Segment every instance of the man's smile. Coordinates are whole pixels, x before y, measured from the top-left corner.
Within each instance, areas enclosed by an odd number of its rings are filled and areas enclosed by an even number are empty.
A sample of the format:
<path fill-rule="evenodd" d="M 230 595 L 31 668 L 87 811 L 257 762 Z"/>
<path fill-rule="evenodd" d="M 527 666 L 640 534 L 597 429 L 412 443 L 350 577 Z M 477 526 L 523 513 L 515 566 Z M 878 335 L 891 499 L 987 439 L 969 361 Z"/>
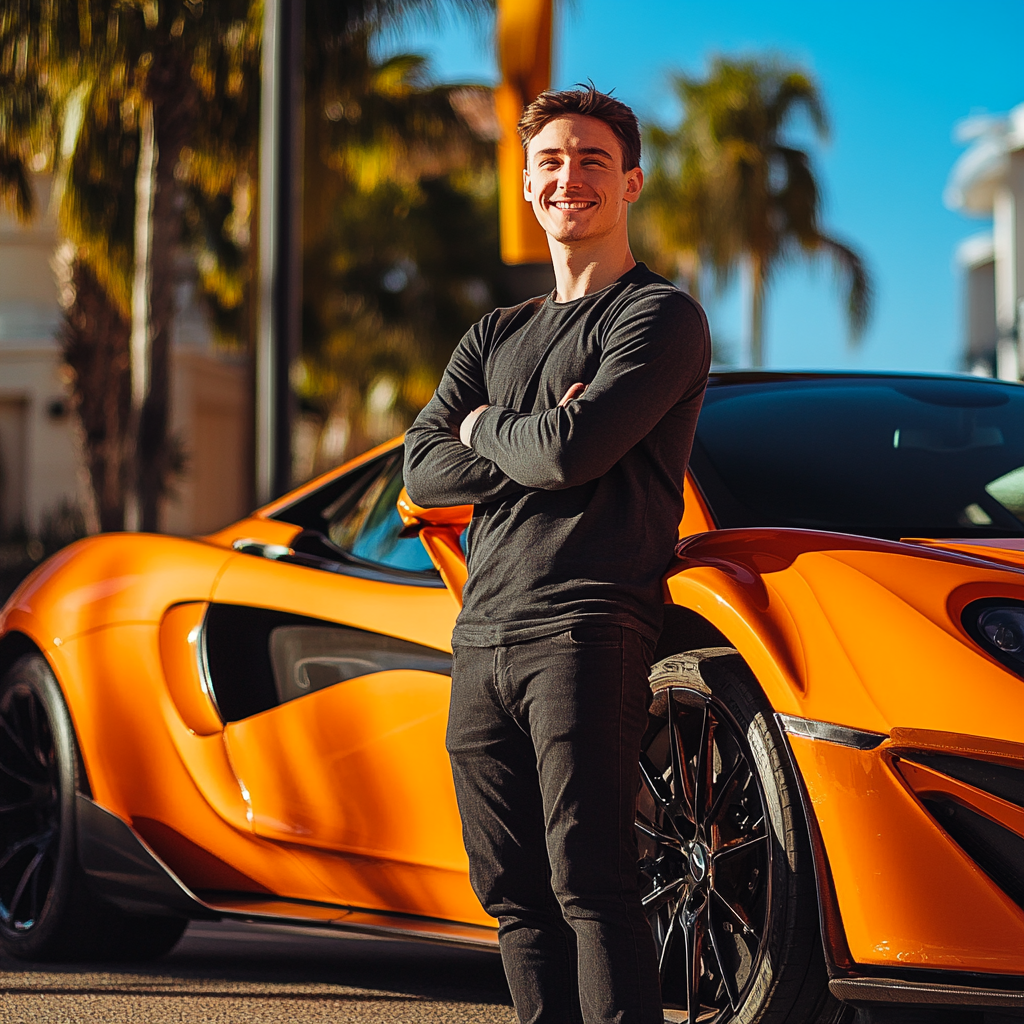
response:
<path fill-rule="evenodd" d="M 566 210 L 580 210 L 589 208 L 596 205 L 596 201 L 582 200 L 554 200 L 549 204 L 557 209 Z"/>

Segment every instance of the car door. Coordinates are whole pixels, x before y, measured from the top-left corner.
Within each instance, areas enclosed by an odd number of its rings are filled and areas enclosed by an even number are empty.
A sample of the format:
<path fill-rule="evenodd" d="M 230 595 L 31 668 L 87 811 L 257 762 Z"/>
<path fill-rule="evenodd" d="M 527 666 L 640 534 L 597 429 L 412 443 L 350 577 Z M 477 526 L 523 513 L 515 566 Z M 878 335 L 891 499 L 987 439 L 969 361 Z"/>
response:
<path fill-rule="evenodd" d="M 450 636 L 457 609 L 417 537 L 403 537 L 395 502 L 402 485 L 400 447 L 372 460 L 319 496 L 305 497 L 298 508 L 274 514 L 304 527 L 287 556 L 236 554 L 218 581 L 204 628 L 207 663 L 222 716 L 229 758 L 250 803 L 254 833 L 291 847 L 346 903 L 463 920 L 478 920 L 480 912 L 466 882 L 466 860 L 444 740 L 450 688 Z"/>

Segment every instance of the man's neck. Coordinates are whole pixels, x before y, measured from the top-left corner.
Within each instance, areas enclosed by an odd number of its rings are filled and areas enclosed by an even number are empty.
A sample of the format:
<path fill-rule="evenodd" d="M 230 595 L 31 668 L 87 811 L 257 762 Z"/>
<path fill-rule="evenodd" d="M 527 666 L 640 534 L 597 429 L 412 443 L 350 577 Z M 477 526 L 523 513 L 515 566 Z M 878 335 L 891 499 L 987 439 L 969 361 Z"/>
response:
<path fill-rule="evenodd" d="M 607 287 L 636 265 L 627 241 L 610 247 L 605 239 L 596 244 L 555 242 L 548 238 L 556 281 L 556 302 L 568 302 Z"/>

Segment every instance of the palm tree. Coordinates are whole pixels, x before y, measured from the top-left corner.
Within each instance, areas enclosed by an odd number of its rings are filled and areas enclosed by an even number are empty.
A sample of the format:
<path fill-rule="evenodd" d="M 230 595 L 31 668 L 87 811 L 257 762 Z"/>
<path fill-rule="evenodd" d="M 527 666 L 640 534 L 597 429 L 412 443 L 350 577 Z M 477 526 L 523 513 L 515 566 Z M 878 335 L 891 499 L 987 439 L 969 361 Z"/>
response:
<path fill-rule="evenodd" d="M 40 0 L 17 0 L 5 6 L 0 24 L 0 113 L 16 115 L 4 118 L 0 155 L 0 195 L 31 212 L 22 196 L 26 157 L 32 152 L 54 171 L 60 231 L 72 246 L 66 284 L 65 355 L 76 376 L 75 390 L 101 526 L 122 529 L 126 492 L 135 494 L 142 529 L 158 529 L 160 500 L 182 458 L 168 431 L 169 337 L 173 313 L 174 259 L 181 233 L 181 157 L 191 137 L 206 138 L 202 119 L 247 102 L 244 85 L 258 73 L 258 15 L 251 0 L 223 0 L 219 4 L 142 2 L 113 5 L 87 0 L 72 5 Z M 132 402 L 128 414 L 121 407 L 126 385 Z M 131 358 L 141 339 L 142 360 Z M 108 396 L 97 402 L 97 388 Z"/>
<path fill-rule="evenodd" d="M 870 315 L 871 282 L 860 254 L 822 229 L 820 189 L 807 152 L 786 140 L 785 133 L 795 115 L 803 111 L 820 140 L 827 139 L 828 125 L 820 92 L 808 73 L 775 60 L 715 58 L 705 80 L 678 75 L 674 85 L 685 110 L 683 120 L 677 128 L 650 127 L 646 133 L 651 170 L 639 216 L 642 239 L 656 266 L 696 287 L 703 269 L 711 272 L 722 287 L 741 264 L 749 274 L 751 290 L 750 318 L 751 362 L 755 367 L 763 364 L 765 298 L 768 287 L 781 267 L 797 256 L 813 260 L 827 258 L 845 287 L 851 342 L 860 338 Z"/>
<path fill-rule="evenodd" d="M 245 339 L 251 260 L 248 226 L 256 168 L 261 0 L 192 0 L 55 3 L 50 0 L 11 0 L 0 12 L 0 200 L 26 217 L 32 211 L 27 169 L 40 159 L 53 170 L 60 195 L 59 224 L 70 246 L 62 292 L 66 302 L 65 356 L 75 375 L 74 390 L 86 440 L 86 457 L 102 529 L 123 529 L 127 496 L 134 492 L 142 529 L 158 529 L 160 501 L 183 458 L 179 447 L 168 433 L 169 335 L 173 311 L 174 257 L 183 238 L 200 252 L 200 280 L 227 334 Z M 344 89 L 313 108 L 336 129 L 325 150 L 335 171 L 374 168 L 378 178 L 409 179 L 406 166 L 465 138 L 452 117 L 434 117 L 447 98 L 415 87 L 414 75 L 397 73 L 393 64 L 373 69 L 374 88 L 352 94 L 403 107 L 406 114 L 389 120 L 391 136 L 366 130 L 374 121 L 348 100 Z M 311 94 L 323 99 L 341 74 L 351 78 L 349 55 L 366 50 L 367 31 L 412 8 L 487 8 L 486 0 L 307 0 Z M 332 119 L 330 102 L 347 103 L 344 117 Z M 400 133 L 409 129 L 425 146 L 405 144 Z"/>

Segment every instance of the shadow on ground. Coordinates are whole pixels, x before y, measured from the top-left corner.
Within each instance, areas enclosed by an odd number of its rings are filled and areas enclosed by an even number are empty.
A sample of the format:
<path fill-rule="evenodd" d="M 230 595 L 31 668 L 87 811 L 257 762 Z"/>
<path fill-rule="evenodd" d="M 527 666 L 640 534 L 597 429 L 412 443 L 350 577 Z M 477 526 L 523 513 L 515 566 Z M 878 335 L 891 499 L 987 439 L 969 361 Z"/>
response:
<path fill-rule="evenodd" d="M 4 1024 L 105 1021 L 190 1022 L 365 1021 L 442 1021 L 458 1024 L 512 1024 L 514 1017 L 500 961 L 493 953 L 440 946 L 331 935 L 250 925 L 195 923 L 169 955 L 147 964 L 30 964 L 0 956 L 0 1022 Z"/>

